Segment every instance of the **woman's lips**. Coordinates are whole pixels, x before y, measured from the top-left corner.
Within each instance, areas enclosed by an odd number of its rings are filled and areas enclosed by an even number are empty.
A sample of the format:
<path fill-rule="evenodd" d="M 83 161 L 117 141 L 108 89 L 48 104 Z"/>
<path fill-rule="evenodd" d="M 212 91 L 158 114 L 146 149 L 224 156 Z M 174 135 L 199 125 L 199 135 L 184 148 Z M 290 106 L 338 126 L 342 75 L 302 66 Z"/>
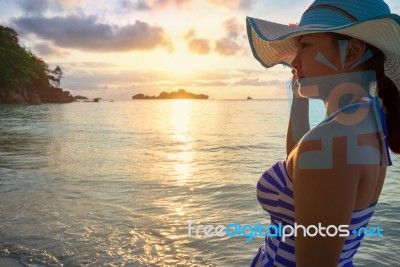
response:
<path fill-rule="evenodd" d="M 293 78 L 294 80 L 301 79 L 305 78 L 305 76 L 301 74 L 300 74 L 294 69 L 292 69 L 291 73 L 293 74 Z"/>

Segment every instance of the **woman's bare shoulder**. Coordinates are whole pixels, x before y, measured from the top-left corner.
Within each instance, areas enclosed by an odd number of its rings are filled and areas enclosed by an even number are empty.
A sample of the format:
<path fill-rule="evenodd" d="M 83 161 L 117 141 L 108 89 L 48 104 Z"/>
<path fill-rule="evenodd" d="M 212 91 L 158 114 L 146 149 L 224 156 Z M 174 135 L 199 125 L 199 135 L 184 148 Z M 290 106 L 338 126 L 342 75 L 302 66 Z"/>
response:
<path fill-rule="evenodd" d="M 380 151 L 363 147 L 358 145 L 357 129 L 353 127 L 339 125 L 334 122 L 328 123 L 316 127 L 311 130 L 300 140 L 298 145 L 293 152 L 294 165 L 293 166 L 297 171 L 306 170 L 320 170 L 337 172 L 338 170 L 347 169 L 354 166 L 349 166 L 358 163 L 363 163 L 365 156 L 364 152 L 372 156 L 371 152 Z M 360 171 L 363 166 L 358 166 L 350 172 L 354 175 L 354 171 Z M 379 155 L 377 154 L 374 160 L 378 160 Z"/>

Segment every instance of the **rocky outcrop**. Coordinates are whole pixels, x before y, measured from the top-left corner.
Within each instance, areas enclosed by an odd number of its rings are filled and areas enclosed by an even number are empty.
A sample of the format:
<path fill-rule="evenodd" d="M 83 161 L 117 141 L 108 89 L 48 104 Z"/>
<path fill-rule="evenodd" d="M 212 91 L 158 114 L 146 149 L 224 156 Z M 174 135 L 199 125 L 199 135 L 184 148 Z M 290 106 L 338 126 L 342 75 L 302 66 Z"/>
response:
<path fill-rule="evenodd" d="M 9 90 L 5 89 L 5 90 L 0 89 L 0 103 L 7 104 L 30 104 L 53 103 L 69 103 L 74 101 L 73 97 L 69 91 L 64 91 L 60 88 L 49 88 L 45 90 L 41 90 L 40 92 L 32 92 L 25 88 L 17 88 L 19 89 Z"/>
<path fill-rule="evenodd" d="M 60 88 L 50 88 L 41 92 L 40 93 L 40 98 L 43 103 L 69 103 L 74 101 L 74 99 L 72 95 L 71 95 L 69 91 L 64 91 Z"/>

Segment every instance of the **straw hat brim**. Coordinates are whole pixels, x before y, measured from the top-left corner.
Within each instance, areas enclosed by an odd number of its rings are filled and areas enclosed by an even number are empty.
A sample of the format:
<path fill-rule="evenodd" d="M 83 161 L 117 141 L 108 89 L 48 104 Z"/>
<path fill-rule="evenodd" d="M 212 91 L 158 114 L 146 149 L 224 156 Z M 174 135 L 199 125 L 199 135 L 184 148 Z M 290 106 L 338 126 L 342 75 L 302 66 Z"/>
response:
<path fill-rule="evenodd" d="M 353 37 L 364 41 L 380 49 L 385 54 L 385 73 L 396 85 L 400 91 L 400 17 L 394 13 L 383 17 L 378 17 L 367 21 L 352 23 L 339 27 L 331 27 L 323 25 L 311 25 L 295 27 L 271 22 L 255 18 L 247 17 L 247 31 L 250 44 L 254 56 L 264 67 L 269 68 L 278 64 L 290 65 L 296 55 L 297 51 L 295 44 L 295 37 L 311 33 L 326 32 L 333 32 Z"/>

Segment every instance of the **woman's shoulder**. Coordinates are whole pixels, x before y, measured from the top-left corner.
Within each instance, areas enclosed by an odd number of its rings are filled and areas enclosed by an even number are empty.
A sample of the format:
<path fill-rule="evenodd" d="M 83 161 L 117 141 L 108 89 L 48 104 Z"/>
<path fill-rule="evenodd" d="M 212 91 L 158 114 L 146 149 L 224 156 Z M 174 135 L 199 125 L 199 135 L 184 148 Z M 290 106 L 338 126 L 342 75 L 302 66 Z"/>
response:
<path fill-rule="evenodd" d="M 365 155 L 373 156 L 373 161 L 379 161 L 379 150 L 372 147 L 364 146 L 359 145 L 360 136 L 359 133 L 359 129 L 353 126 L 339 124 L 335 121 L 331 121 L 331 122 L 320 125 L 310 130 L 300 141 L 294 152 L 297 165 L 300 169 L 331 170 L 338 168 L 346 167 L 347 168 L 349 164 L 356 164 L 361 163 L 365 159 Z M 368 164 L 372 162 L 364 162 Z"/>
<path fill-rule="evenodd" d="M 364 134 L 377 132 L 376 124 L 374 115 L 370 111 L 370 109 L 365 108 L 361 108 L 352 113 L 339 112 L 328 119 L 327 122 L 323 122 L 312 129 L 303 137 L 302 141 L 321 140 L 330 140 L 334 138 L 341 137 L 345 137 L 352 138 Z"/>
<path fill-rule="evenodd" d="M 344 119 L 343 119 L 345 115 L 339 115 L 330 121 L 316 126 L 308 131 L 300 141 L 304 142 L 316 140 L 331 140 L 338 137 L 348 137 L 356 135 L 359 131 L 359 127 L 360 125 L 348 123 L 343 123 Z"/>
<path fill-rule="evenodd" d="M 341 113 L 333 118 L 313 128 L 303 136 L 289 156 L 289 166 L 293 163 L 292 167 L 297 167 L 298 169 L 317 170 L 323 169 L 327 170 L 331 170 L 339 168 L 347 168 L 345 169 L 355 168 L 361 170 L 366 165 L 379 164 L 381 160 L 380 139 L 376 128 L 376 124 L 371 114 L 365 115 L 360 113 L 351 115 L 345 113 Z"/>

